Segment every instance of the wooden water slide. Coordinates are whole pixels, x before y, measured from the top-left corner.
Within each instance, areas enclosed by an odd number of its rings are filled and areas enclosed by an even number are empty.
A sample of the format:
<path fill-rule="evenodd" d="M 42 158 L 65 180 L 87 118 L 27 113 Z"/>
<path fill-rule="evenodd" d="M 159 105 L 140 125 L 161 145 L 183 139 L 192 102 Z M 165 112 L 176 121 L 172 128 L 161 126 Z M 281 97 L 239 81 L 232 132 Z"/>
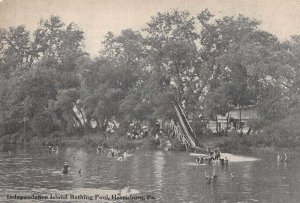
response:
<path fill-rule="evenodd" d="M 192 128 L 183 111 L 179 104 L 177 102 L 173 101 L 172 104 L 175 111 L 178 119 L 179 121 L 180 127 L 182 130 L 182 136 L 180 136 L 185 144 L 187 144 L 190 149 L 203 151 L 204 150 L 200 148 L 200 145 Z"/>

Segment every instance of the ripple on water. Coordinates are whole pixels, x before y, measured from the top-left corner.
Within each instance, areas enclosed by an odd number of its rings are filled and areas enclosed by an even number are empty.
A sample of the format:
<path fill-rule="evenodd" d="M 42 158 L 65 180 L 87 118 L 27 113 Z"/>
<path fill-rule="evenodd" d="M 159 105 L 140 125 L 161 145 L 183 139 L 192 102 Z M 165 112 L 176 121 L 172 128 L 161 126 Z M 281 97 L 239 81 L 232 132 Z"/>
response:
<path fill-rule="evenodd" d="M 194 162 L 185 162 L 182 164 L 189 166 L 206 166 L 209 164 L 198 164 Z"/>
<path fill-rule="evenodd" d="M 84 193 L 94 195 L 94 193 L 99 194 L 114 194 L 119 192 L 119 188 L 129 180 L 132 185 L 132 192 L 136 189 L 143 194 L 144 191 L 156 197 L 157 202 L 198 202 L 257 202 L 257 199 L 264 198 L 264 202 L 274 202 L 274 200 L 288 200 L 285 202 L 298 202 L 294 200 L 298 197 L 296 192 L 299 185 L 297 178 L 299 174 L 296 169 L 300 159 L 293 159 L 284 167 L 278 167 L 276 160 L 273 164 L 274 156 L 262 157 L 262 161 L 254 161 L 253 157 L 249 157 L 239 156 L 223 154 L 229 157 L 231 163 L 236 162 L 242 162 L 223 167 L 219 164 L 212 166 L 205 166 L 197 165 L 192 162 L 192 158 L 185 153 L 161 152 L 137 153 L 131 158 L 121 164 L 114 159 L 103 156 L 96 155 L 95 151 L 92 153 L 77 153 L 78 149 L 74 149 L 73 151 L 68 153 L 62 152 L 59 157 L 46 154 L 38 156 L 34 154 L 32 156 L 39 159 L 32 158 L 32 163 L 21 158 L 17 159 L 6 158 L 0 157 L 0 173 L 4 173 L 0 177 L 0 195 L 8 193 L 24 192 L 30 194 L 34 193 L 39 194 L 80 194 Z M 204 176 L 204 170 L 212 175 L 214 168 L 218 176 L 217 181 L 207 186 L 207 181 Z M 61 174 L 62 165 L 66 160 L 70 166 L 70 172 L 66 175 Z M 79 169 L 83 170 L 82 177 L 77 174 Z M 13 165 L 19 161 L 24 165 Z M 73 161 L 73 156 L 80 156 L 80 157 Z M 234 171 L 234 179 L 229 175 Z"/>
<path fill-rule="evenodd" d="M 249 201 L 258 202 L 260 200 L 254 199 L 246 199 Z"/>

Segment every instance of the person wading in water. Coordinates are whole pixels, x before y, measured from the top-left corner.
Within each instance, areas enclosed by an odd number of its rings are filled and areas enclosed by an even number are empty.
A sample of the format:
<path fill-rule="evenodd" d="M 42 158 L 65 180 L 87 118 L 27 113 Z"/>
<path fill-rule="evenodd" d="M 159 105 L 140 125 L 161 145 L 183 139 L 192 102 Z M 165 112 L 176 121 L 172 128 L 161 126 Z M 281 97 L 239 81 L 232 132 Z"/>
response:
<path fill-rule="evenodd" d="M 68 167 L 69 167 L 67 163 L 68 162 L 65 162 L 62 170 L 62 174 L 67 174 L 68 172 Z"/>

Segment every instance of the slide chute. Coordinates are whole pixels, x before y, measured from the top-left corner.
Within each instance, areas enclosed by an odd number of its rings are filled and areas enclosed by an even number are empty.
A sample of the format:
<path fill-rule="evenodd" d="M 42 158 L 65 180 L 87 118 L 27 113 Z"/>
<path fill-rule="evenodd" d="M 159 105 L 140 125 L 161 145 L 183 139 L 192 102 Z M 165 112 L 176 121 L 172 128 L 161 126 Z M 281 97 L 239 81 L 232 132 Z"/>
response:
<path fill-rule="evenodd" d="M 187 149 L 193 149 L 197 150 L 200 149 L 200 145 L 198 142 L 195 134 L 181 107 L 177 102 L 173 101 L 172 104 L 177 116 L 179 122 L 179 126 L 175 124 L 175 123 L 172 119 L 171 124 L 171 126 L 176 137 L 182 141 L 186 146 Z"/>

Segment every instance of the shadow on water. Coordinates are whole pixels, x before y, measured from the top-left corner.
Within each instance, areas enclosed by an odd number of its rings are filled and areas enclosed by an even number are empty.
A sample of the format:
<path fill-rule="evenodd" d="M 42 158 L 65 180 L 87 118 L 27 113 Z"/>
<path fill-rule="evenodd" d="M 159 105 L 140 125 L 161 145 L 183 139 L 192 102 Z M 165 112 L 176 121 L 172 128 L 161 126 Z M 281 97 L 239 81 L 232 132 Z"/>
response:
<path fill-rule="evenodd" d="M 90 150 L 74 148 L 61 149 L 56 153 L 48 153 L 46 149 L 38 149 L 25 148 L 16 150 L 9 150 L 0 154 L 0 200 L 6 202 L 6 194 L 31 195 L 47 195 L 54 194 L 62 196 L 68 194 L 93 196 L 98 195 L 112 195 L 120 193 L 120 189 L 130 181 L 131 189 L 123 191 L 122 195 L 150 195 L 156 198 L 147 202 L 270 202 L 298 202 L 300 196 L 298 192 L 300 188 L 299 154 L 289 155 L 289 163 L 277 162 L 274 154 L 263 155 L 257 159 L 249 161 L 237 161 L 236 156 L 226 155 L 232 158 L 228 166 L 222 166 L 218 163 L 211 165 L 200 165 L 194 164 L 195 156 L 186 153 L 159 151 L 137 151 L 123 161 L 119 161 L 115 158 L 109 157 L 105 154 L 97 154 L 95 149 Z M 69 164 L 69 172 L 66 176 L 61 173 L 64 162 Z M 209 185 L 205 174 L 205 170 L 209 176 L 217 175 L 216 180 L 212 180 Z"/>

